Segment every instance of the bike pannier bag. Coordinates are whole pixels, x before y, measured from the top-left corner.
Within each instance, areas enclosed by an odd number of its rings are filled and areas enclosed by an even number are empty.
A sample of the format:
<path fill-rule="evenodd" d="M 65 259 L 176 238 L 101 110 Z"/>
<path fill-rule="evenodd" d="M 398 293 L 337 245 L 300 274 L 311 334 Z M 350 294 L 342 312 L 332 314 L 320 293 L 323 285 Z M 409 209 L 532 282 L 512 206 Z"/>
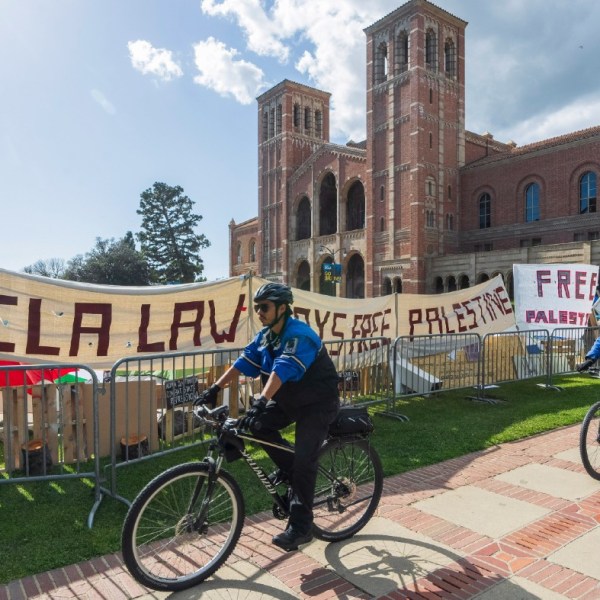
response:
<path fill-rule="evenodd" d="M 374 427 L 373 423 L 367 409 L 363 407 L 345 406 L 341 406 L 338 415 L 329 428 L 329 433 L 333 435 L 366 434 L 373 432 Z"/>

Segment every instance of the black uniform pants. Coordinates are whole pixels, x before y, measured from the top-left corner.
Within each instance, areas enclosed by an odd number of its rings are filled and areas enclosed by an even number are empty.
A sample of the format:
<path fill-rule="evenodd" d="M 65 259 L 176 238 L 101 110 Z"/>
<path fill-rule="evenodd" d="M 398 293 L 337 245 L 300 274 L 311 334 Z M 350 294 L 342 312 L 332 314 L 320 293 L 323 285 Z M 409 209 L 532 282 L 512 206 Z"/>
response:
<path fill-rule="evenodd" d="M 312 508 L 316 482 L 319 452 L 327 435 L 329 425 L 336 417 L 338 410 L 337 403 L 312 404 L 303 408 L 295 418 L 288 415 L 274 401 L 270 401 L 257 420 L 260 425 L 252 427 L 252 432 L 259 438 L 271 443 L 291 445 L 281 437 L 280 431 L 295 421 L 295 449 L 293 453 L 278 449 L 268 445 L 262 446 L 276 465 L 290 476 L 291 486 L 290 511 L 289 525 L 304 533 L 310 530 L 313 520 Z"/>

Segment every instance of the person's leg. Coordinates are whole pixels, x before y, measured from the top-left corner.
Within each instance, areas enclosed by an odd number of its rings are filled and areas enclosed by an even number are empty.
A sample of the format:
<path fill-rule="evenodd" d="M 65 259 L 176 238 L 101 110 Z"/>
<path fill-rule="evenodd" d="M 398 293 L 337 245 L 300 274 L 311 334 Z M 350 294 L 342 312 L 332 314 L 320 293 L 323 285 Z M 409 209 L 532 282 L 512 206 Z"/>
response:
<path fill-rule="evenodd" d="M 273 542 L 280 547 L 288 551 L 297 549 L 299 544 L 306 543 L 312 539 L 312 530 L 313 514 L 312 509 L 317 473 L 319 452 L 327 435 L 329 425 L 337 413 L 337 407 L 324 411 L 321 406 L 306 408 L 296 422 L 296 438 L 290 504 L 290 515 L 286 531 L 273 537 Z"/>
<path fill-rule="evenodd" d="M 259 439 L 271 443 L 284 445 L 289 447 L 292 445 L 284 439 L 280 434 L 280 430 L 288 426 L 293 420 L 279 408 L 276 402 L 270 401 L 267 405 L 263 413 L 256 419 L 251 428 L 251 432 Z M 291 476 L 294 460 L 294 453 L 275 448 L 269 445 L 261 445 L 277 467 L 290 476 Z"/>

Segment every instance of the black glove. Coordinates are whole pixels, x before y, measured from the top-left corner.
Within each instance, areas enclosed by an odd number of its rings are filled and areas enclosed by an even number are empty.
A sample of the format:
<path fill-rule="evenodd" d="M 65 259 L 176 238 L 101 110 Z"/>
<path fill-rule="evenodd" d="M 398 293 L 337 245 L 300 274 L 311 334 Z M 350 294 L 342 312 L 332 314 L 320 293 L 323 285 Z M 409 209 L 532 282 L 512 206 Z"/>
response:
<path fill-rule="evenodd" d="M 239 428 L 251 431 L 254 425 L 255 427 L 260 416 L 264 411 L 268 401 L 262 394 L 258 399 L 253 402 L 251 408 L 246 413 L 244 417 L 239 421 L 238 426 Z"/>
<path fill-rule="evenodd" d="M 210 406 L 210 408 L 214 408 L 216 405 L 218 394 L 221 389 L 217 384 L 212 384 L 208 389 L 201 393 L 198 397 L 194 402 L 194 406 L 202 405 L 206 404 Z"/>
<path fill-rule="evenodd" d="M 595 359 L 588 358 L 582 363 L 576 366 L 576 370 L 579 372 L 587 371 L 596 361 Z"/>

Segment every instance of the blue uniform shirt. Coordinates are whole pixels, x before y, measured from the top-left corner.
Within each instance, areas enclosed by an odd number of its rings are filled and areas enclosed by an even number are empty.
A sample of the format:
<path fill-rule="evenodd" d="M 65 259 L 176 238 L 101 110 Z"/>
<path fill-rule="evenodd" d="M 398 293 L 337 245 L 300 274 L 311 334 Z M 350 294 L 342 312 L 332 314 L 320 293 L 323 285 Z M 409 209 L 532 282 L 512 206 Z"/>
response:
<path fill-rule="evenodd" d="M 234 367 L 247 376 L 256 378 L 260 375 L 264 378 L 274 371 L 282 382 L 295 382 L 301 380 L 307 370 L 315 360 L 322 346 L 322 342 L 319 336 L 305 323 L 289 316 L 279 336 L 274 336 L 268 327 L 263 328 L 246 347 L 241 356 L 234 362 Z"/>

